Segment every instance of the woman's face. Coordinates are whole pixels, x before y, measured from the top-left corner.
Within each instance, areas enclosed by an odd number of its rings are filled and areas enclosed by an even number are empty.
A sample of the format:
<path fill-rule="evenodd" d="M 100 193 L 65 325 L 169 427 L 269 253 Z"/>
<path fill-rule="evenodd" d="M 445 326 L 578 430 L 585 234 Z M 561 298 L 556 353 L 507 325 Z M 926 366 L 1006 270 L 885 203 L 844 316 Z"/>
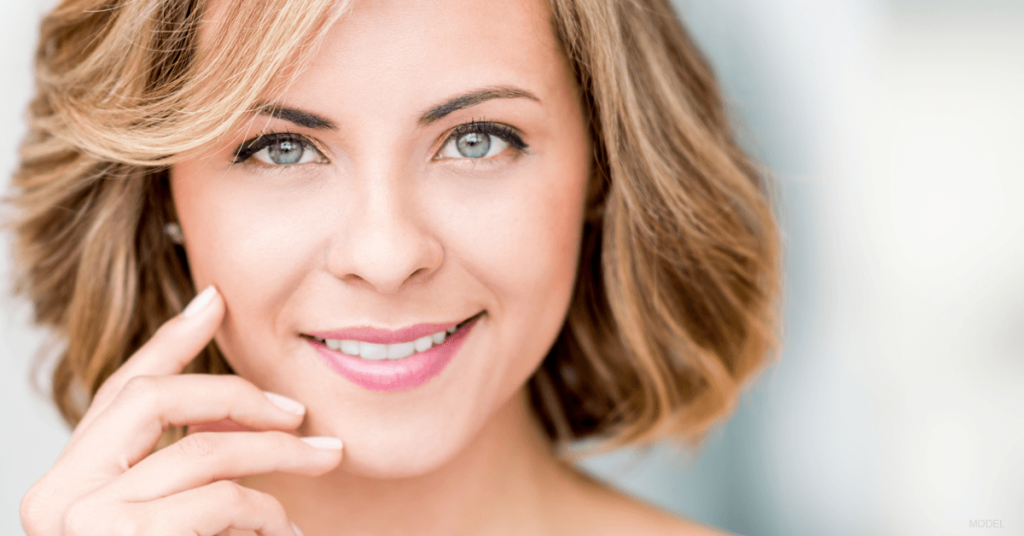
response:
<path fill-rule="evenodd" d="M 226 300 L 228 312 L 215 340 L 236 372 L 262 388 L 297 398 L 309 407 L 301 435 L 333 435 L 345 441 L 345 470 L 368 475 L 401 476 L 427 472 L 454 456 L 523 385 L 547 352 L 564 322 L 576 273 L 589 164 L 589 142 L 573 74 L 560 51 L 544 1 L 486 2 L 463 0 L 420 2 L 355 1 L 353 11 L 334 28 L 312 63 L 274 104 L 281 113 L 255 115 L 229 141 L 171 169 L 171 186 L 196 287 L 215 284 Z M 483 312 L 471 328 L 424 352 L 397 359 L 379 359 L 371 334 L 330 332 L 358 326 L 394 331 L 422 324 L 453 325 Z M 325 339 L 364 341 L 338 344 L 311 339 L 314 333 Z M 410 348 L 408 344 L 391 347 L 393 357 Z M 392 334 L 402 341 L 413 340 L 409 332 Z M 251 144 L 261 134 L 284 134 Z M 356 347 L 367 356 L 347 355 Z M 427 334 L 445 330 L 429 325 Z"/>

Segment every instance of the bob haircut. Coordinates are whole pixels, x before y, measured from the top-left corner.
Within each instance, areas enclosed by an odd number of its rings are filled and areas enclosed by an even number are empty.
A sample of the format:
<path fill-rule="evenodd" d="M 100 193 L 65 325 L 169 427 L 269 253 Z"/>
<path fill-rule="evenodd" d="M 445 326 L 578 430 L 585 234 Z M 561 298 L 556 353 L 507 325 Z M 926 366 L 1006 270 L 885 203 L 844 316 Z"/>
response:
<path fill-rule="evenodd" d="M 712 69 L 681 24 L 668 0 L 548 0 L 551 25 L 576 76 L 594 148 L 579 270 L 565 324 L 545 359 L 528 381 L 533 410 L 558 454 L 574 458 L 585 443 L 589 453 L 668 438 L 696 447 L 714 424 L 732 411 L 742 389 L 775 357 L 780 345 L 781 245 L 766 175 L 736 144 Z M 167 169 L 236 129 L 265 98 L 282 93 L 350 2 L 331 0 L 271 0 L 232 3 L 200 49 L 198 41 L 206 0 L 64 0 L 43 18 L 36 58 L 36 94 L 28 109 L 28 129 L 8 199 L 18 212 L 7 224 L 15 232 L 15 292 L 32 300 L 35 322 L 53 333 L 52 397 L 67 423 L 75 427 L 101 384 L 196 294 L 185 255 L 163 232 L 165 224 L 176 219 L 169 192 Z M 193 373 L 233 373 L 213 341 L 184 371 Z M 171 428 L 161 438 L 161 447 L 182 436 L 185 429 Z"/>

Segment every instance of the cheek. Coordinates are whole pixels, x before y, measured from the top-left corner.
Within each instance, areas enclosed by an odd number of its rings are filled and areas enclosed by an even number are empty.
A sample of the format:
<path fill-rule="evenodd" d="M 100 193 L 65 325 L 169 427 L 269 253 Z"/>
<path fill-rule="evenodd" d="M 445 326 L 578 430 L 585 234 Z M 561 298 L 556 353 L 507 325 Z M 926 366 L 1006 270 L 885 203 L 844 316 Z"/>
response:
<path fill-rule="evenodd" d="M 494 281 L 495 289 L 514 300 L 541 304 L 557 298 L 550 293 L 560 291 L 573 277 L 581 223 L 576 200 L 569 188 L 554 188 L 547 187 L 527 193 L 508 203 L 496 217 L 493 235 L 485 241 L 491 247 L 486 257 L 492 269 L 504 275 L 503 281 Z"/>
<path fill-rule="evenodd" d="M 561 330 L 571 297 L 576 274 L 581 236 L 586 169 L 571 162 L 560 162 L 560 166 L 552 166 L 522 175 L 522 187 L 510 188 L 501 196 L 492 195 L 473 204 L 473 218 L 481 224 L 466 227 L 464 231 L 475 246 L 472 258 L 478 261 L 472 267 L 473 273 L 497 298 L 498 311 L 492 311 L 503 354 L 497 363 L 491 362 L 488 366 L 504 369 L 502 374 L 488 375 L 483 389 L 508 394 L 522 384 L 537 366 Z"/>
<path fill-rule="evenodd" d="M 283 325 L 277 325 L 279 308 L 309 269 L 310 252 L 315 250 L 315 236 L 301 219 L 308 211 L 299 198 L 290 200 L 279 195 L 262 195 L 258 190 L 254 193 L 239 185 L 235 179 L 210 173 L 202 174 L 185 164 L 172 177 L 176 207 L 187 239 L 186 247 L 192 276 L 198 289 L 213 282 L 225 298 L 228 308 L 224 323 L 215 339 L 239 374 L 247 367 L 231 356 L 248 355 L 251 349 L 270 344 L 273 339 L 282 335 Z"/>

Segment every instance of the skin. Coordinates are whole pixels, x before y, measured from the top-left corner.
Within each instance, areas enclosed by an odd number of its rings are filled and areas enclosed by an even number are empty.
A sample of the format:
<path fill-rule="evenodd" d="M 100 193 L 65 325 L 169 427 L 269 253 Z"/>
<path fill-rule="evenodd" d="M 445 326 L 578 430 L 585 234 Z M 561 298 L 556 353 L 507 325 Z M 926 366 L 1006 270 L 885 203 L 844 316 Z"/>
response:
<path fill-rule="evenodd" d="M 275 104 L 311 112 L 336 124 L 337 130 L 305 128 L 283 119 L 256 116 L 214 152 L 178 164 L 171 172 L 171 187 L 197 289 L 213 282 L 228 302 L 228 314 L 215 339 L 236 372 L 263 388 L 297 399 L 310 409 L 300 433 L 340 437 L 346 445 L 341 473 L 376 478 L 399 478 L 425 474 L 451 461 L 493 417 L 524 425 L 507 406 L 543 358 L 561 328 L 571 296 L 581 236 L 589 151 L 582 110 L 566 62 L 561 59 L 540 3 L 460 2 L 355 2 L 354 12 L 333 29 L 318 55 Z M 482 310 L 487 311 L 456 358 L 440 375 L 416 389 L 385 394 L 361 388 L 332 372 L 300 334 L 363 325 L 392 330 L 421 323 L 459 322 Z M 432 160 L 452 128 L 474 120 L 501 123 L 518 129 L 531 154 L 518 155 L 513 147 L 489 158 Z M 261 132 L 293 132 L 319 144 L 325 161 L 287 166 L 231 163 L 236 147 Z M 425 127 L 417 121 L 426 110 L 466 92 L 493 86 L 515 86 L 540 98 L 494 99 L 456 111 Z"/>
<path fill-rule="evenodd" d="M 307 534 L 721 534 L 660 512 L 593 481 L 556 459 L 530 412 L 524 385 L 550 348 L 564 322 L 576 274 L 589 169 L 590 142 L 575 80 L 555 41 L 544 0 L 505 2 L 443 0 L 436 2 L 356 1 L 354 11 L 334 28 L 313 62 L 275 104 L 309 112 L 332 122 L 337 128 L 308 128 L 281 118 L 257 115 L 222 144 L 171 169 L 171 187 L 196 288 L 214 285 L 218 291 L 196 316 L 175 318 L 105 384 L 57 464 L 25 497 L 21 514 L 30 536 L 103 533 L 110 528 L 180 527 L 201 534 L 268 534 L 292 536 L 291 520 Z M 330 370 L 301 334 L 362 324 L 392 330 L 415 324 L 461 320 L 486 310 L 458 355 L 439 376 L 414 389 L 385 393 L 366 390 Z M 443 149 L 452 128 L 474 120 L 502 123 L 515 129 L 529 146 L 524 154 L 511 147 L 476 160 Z M 312 161 L 286 166 L 257 160 L 232 163 L 236 148 L 259 133 L 288 132 L 304 136 L 320 151 Z M 417 121 L 425 111 L 466 91 L 512 85 L 537 97 L 490 99 L 448 114 L 427 126 Z M 216 340 L 238 377 L 180 376 L 180 370 L 211 337 Z M 196 434 L 147 457 L 163 425 L 192 424 Z M 302 416 L 284 412 L 259 391 L 273 391 L 303 404 Z M 315 448 L 297 438 L 308 436 L 341 438 L 344 450 Z"/>

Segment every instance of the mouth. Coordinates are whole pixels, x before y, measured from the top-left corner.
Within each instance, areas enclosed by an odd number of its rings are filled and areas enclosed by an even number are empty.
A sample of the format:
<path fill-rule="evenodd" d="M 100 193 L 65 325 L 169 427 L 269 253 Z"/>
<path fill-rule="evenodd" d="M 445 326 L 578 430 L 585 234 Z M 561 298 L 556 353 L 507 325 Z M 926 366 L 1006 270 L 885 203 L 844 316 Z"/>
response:
<path fill-rule="evenodd" d="M 439 374 L 452 360 L 470 337 L 472 331 L 487 311 L 482 311 L 446 330 L 422 337 L 416 340 L 393 344 L 375 344 L 362 341 L 329 339 L 304 333 L 304 337 L 330 369 L 354 383 L 372 391 L 403 391 L 420 386 Z"/>
<path fill-rule="evenodd" d="M 441 329 L 415 338 L 409 337 L 400 342 L 385 343 L 384 340 L 393 338 L 375 334 L 358 337 L 344 338 L 344 331 L 334 336 L 330 333 L 325 333 L 317 335 L 302 333 L 300 337 L 322 344 L 333 350 L 339 351 L 352 356 L 357 356 L 372 360 L 381 359 L 399 359 L 406 356 L 424 351 L 433 346 L 441 344 L 448 338 L 461 331 L 474 321 L 485 315 L 487 310 L 483 310 L 447 329 Z"/>

